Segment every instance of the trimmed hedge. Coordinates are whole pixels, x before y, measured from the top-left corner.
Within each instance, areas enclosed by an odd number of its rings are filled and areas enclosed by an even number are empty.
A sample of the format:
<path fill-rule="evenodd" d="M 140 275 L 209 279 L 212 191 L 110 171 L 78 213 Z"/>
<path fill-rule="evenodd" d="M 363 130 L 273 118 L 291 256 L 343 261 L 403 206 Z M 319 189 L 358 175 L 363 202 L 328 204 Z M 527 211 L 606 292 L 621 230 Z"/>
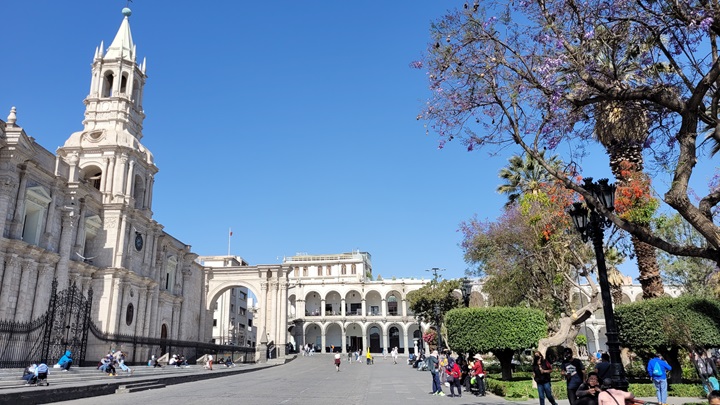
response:
<path fill-rule="evenodd" d="M 532 381 L 527 379 L 523 380 L 504 381 L 488 376 L 486 383 L 487 390 L 499 396 L 509 399 L 517 400 L 538 399 L 537 389 L 532 387 Z M 684 397 L 705 398 L 705 392 L 700 384 L 669 384 L 668 395 L 672 397 Z M 630 383 L 629 390 L 637 397 L 655 397 L 656 393 L 653 383 Z M 567 399 L 567 391 L 565 381 L 552 379 L 552 388 L 553 396 L 558 400 Z"/>

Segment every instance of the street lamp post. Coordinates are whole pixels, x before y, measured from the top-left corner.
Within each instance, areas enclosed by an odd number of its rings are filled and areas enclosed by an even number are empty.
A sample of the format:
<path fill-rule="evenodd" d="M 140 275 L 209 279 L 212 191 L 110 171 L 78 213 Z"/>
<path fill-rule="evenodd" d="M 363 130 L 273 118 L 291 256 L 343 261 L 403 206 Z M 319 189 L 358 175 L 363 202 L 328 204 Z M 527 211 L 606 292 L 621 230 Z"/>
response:
<path fill-rule="evenodd" d="M 440 308 L 438 304 L 435 304 L 434 309 L 435 316 L 435 320 L 437 331 L 436 329 L 437 334 L 438 350 L 441 354 L 442 352 L 442 345 L 443 347 L 442 340 L 441 330 L 440 313 Z"/>
<path fill-rule="evenodd" d="M 610 357 L 612 387 L 627 391 L 628 383 L 621 360 L 617 327 L 615 321 L 603 247 L 604 229 L 610 227 L 612 223 L 601 215 L 593 204 L 586 202 L 587 207 L 577 201 L 568 212 L 572 218 L 573 222 L 583 241 L 587 242 L 589 238 L 592 239 L 597 265 L 599 282 L 606 325 L 607 344 Z M 589 177 L 584 179 L 583 188 L 590 193 L 609 211 L 614 211 L 614 196 L 616 188 L 614 184 L 608 184 L 608 179 L 601 179 L 596 183 Z"/>
<path fill-rule="evenodd" d="M 462 279 L 462 285 L 463 303 L 465 307 L 469 307 L 470 305 L 470 298 L 472 291 L 472 282 L 466 277 Z"/>

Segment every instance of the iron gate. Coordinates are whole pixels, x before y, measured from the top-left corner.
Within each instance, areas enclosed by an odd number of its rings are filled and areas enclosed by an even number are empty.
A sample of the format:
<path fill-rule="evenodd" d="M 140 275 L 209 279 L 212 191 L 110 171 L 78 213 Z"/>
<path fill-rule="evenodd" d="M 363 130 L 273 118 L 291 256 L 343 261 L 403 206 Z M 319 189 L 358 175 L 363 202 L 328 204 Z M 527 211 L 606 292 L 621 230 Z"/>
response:
<path fill-rule="evenodd" d="M 54 363 L 68 351 L 72 351 L 73 363 L 79 365 L 84 361 L 86 352 L 93 291 L 89 289 L 87 299 L 74 282 L 65 290 L 57 293 L 57 280 L 53 280 L 51 299 L 42 344 L 42 360 L 48 364 Z"/>
<path fill-rule="evenodd" d="M 66 290 L 57 293 L 57 280 L 53 279 L 48 311 L 31 322 L 0 321 L 0 367 L 7 368 L 13 368 L 24 367 L 33 362 L 42 361 L 48 364 L 53 364 L 68 350 L 72 351 L 75 364 L 79 364 L 84 360 L 87 345 L 92 297 L 92 290 L 89 290 L 87 299 L 74 283 Z"/>

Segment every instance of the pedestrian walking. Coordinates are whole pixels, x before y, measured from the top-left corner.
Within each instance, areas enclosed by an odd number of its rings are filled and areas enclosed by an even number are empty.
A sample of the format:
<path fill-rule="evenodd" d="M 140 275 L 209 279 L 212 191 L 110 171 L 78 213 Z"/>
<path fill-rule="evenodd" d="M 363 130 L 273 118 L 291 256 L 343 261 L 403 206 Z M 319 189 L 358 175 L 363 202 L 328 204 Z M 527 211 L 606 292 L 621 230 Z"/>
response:
<path fill-rule="evenodd" d="M 398 353 L 398 348 L 396 347 L 394 347 L 391 353 L 391 355 L 393 359 L 394 365 L 398 364 L 397 363 Z"/>
<path fill-rule="evenodd" d="M 577 402 L 576 391 L 584 380 L 584 365 L 579 359 L 574 358 L 572 349 L 568 348 L 564 348 L 564 359 L 561 365 L 561 374 L 565 377 L 567 386 L 567 394 L 570 405 L 576 405 Z"/>
<path fill-rule="evenodd" d="M 340 371 L 341 357 L 340 353 L 335 353 L 334 358 L 334 362 L 336 367 L 336 371 L 338 372 Z"/>
<path fill-rule="evenodd" d="M 671 366 L 665 361 L 660 353 L 656 353 L 656 356 L 648 362 L 647 371 L 656 389 L 656 394 L 658 402 L 662 405 L 667 403 L 667 399 L 668 395 L 667 390 L 667 376 L 666 372 L 672 370 Z"/>
<path fill-rule="evenodd" d="M 440 381 L 438 373 L 438 353 L 436 349 L 426 358 L 425 362 L 427 367 L 431 374 L 432 380 L 432 390 L 431 394 L 434 395 L 445 396 L 442 390 Z"/>
<path fill-rule="evenodd" d="M 545 397 L 553 405 L 558 405 L 552 393 L 551 380 L 550 376 L 552 371 L 552 366 L 549 361 L 545 359 L 541 352 L 537 351 L 534 354 L 533 367 L 534 378 L 537 384 L 540 405 L 545 405 Z"/>

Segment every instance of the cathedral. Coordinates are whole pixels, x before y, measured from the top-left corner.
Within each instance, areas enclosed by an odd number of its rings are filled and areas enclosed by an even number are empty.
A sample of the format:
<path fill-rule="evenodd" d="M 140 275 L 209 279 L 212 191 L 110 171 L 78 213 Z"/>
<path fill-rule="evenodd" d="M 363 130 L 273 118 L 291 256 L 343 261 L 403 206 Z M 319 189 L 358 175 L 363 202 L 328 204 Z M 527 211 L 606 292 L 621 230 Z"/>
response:
<path fill-rule="evenodd" d="M 203 270 L 189 246 L 165 232 L 164 227 L 153 219 L 152 205 L 154 180 L 158 170 L 152 154 L 143 144 L 143 89 L 146 83 L 145 60 L 140 61 L 130 28 L 130 10 L 125 8 L 119 29 L 107 49 L 102 42 L 96 49 L 89 77 L 90 91 L 84 101 L 85 111 L 82 129 L 70 135 L 55 154 L 35 142 L 22 128 L 22 111 L 12 107 L 6 121 L 0 120 L 0 254 L 0 321 L 30 322 L 46 313 L 53 288 L 62 291 L 73 286 L 85 296 L 92 296 L 90 319 L 97 329 L 105 333 L 195 341 L 208 341 L 202 328 L 196 327 L 204 322 Z M 87 354 L 95 356 L 91 346 Z"/>

